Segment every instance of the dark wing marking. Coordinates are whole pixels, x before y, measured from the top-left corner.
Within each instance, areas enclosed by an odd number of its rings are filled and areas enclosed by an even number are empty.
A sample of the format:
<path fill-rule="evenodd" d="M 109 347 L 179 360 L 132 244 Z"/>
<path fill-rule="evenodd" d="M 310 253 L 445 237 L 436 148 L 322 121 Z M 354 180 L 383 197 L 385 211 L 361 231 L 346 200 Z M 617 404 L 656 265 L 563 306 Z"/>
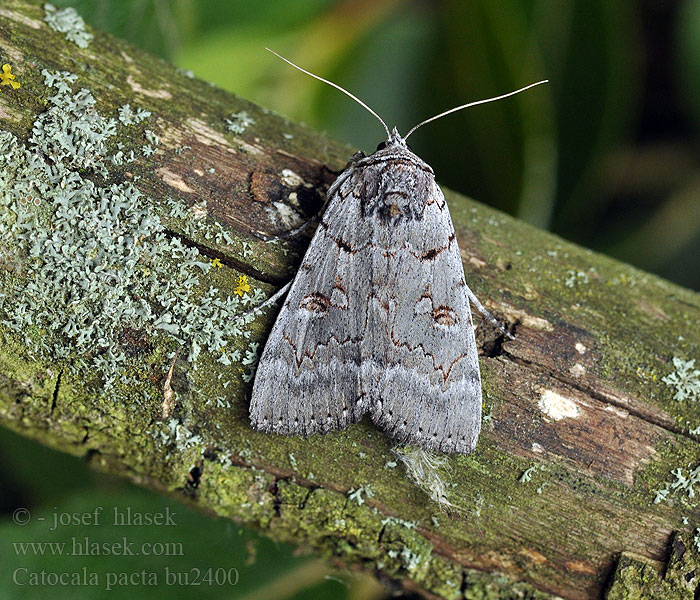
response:
<path fill-rule="evenodd" d="M 361 396 L 359 380 L 360 343 L 363 333 L 367 303 L 367 284 L 363 279 L 369 271 L 368 255 L 363 251 L 369 240 L 369 231 L 357 224 L 361 219 L 359 201 L 352 194 L 353 172 L 335 187 L 322 220 L 312 240 L 266 344 L 258 366 L 251 399 L 250 416 L 253 428 L 267 432 L 307 435 L 337 429 L 359 420 L 368 408 Z"/>
<path fill-rule="evenodd" d="M 371 418 L 385 431 L 403 443 L 412 443 L 431 450 L 452 453 L 469 453 L 474 449 L 480 430 L 482 397 L 477 351 L 462 264 L 450 216 L 442 193 L 432 177 L 425 174 L 425 180 L 406 190 L 415 204 L 404 215 L 421 214 L 419 218 L 412 219 L 408 227 L 393 227 L 379 219 L 374 224 L 375 240 L 370 250 L 374 285 L 368 307 L 367 330 L 361 345 L 361 388 L 369 400 Z"/>

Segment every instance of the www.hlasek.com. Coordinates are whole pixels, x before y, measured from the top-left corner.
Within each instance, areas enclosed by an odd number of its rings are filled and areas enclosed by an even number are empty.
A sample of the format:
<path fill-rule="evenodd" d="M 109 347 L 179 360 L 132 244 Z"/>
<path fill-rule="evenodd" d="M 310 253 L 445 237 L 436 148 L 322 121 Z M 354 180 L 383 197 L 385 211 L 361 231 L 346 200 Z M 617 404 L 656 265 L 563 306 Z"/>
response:
<path fill-rule="evenodd" d="M 30 555 L 35 556 L 136 556 L 140 555 L 147 556 L 184 556 L 183 544 L 179 542 L 143 542 L 137 543 L 128 540 L 126 536 L 117 541 L 105 542 L 92 539 L 88 536 L 82 537 L 71 537 L 69 542 L 25 542 L 17 541 L 12 543 L 15 555 L 20 556 Z"/>

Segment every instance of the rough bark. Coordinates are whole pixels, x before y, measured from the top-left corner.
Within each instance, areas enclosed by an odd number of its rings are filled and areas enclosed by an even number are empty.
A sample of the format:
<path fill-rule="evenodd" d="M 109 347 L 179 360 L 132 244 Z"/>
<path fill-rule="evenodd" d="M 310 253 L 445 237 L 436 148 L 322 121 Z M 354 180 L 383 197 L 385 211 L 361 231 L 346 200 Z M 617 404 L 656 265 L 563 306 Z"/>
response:
<path fill-rule="evenodd" d="M 700 462 L 700 411 L 692 372 L 686 376 L 688 398 L 673 399 L 679 388 L 662 380 L 700 353 L 700 296 L 668 282 L 572 244 L 446 190 L 469 284 L 497 317 L 508 323 L 516 339 L 505 341 L 476 315 L 485 399 L 483 431 L 475 454 L 450 458 L 442 470 L 452 508 L 443 509 L 412 481 L 392 451 L 392 442 L 366 422 L 334 434 L 303 439 L 253 433 L 247 423 L 248 364 L 221 365 L 205 348 L 195 370 L 181 350 L 172 361 L 167 355 L 178 347 L 154 328 L 124 329 L 119 342 L 129 356 L 129 372 L 142 378 L 100 395 L 101 378 L 69 368 L 75 357 L 30 356 L 22 336 L 0 324 L 0 423 L 61 451 L 85 457 L 90 464 L 260 530 L 273 538 L 306 546 L 341 563 L 362 568 L 433 597 L 560 597 L 572 599 L 652 597 L 693 598 L 698 579 L 689 557 L 696 552 L 692 538 L 700 513 L 687 483 L 670 488 L 665 500 L 654 504 L 658 491 L 683 478 Z M 186 74 L 100 32 L 84 50 L 47 27 L 40 4 L 10 0 L 0 7 L 0 47 L 22 87 L 0 93 L 0 128 L 26 141 L 49 96 L 41 69 L 71 71 L 95 95 L 99 112 L 109 115 L 126 103 L 152 111 L 147 126 L 161 137 L 155 154 L 109 170 L 108 182 L 134 181 L 167 227 L 165 233 L 224 265 L 201 276 L 203 289 L 214 284 L 224 296 L 233 294 L 240 275 L 247 274 L 251 287 L 269 294 L 289 278 L 309 238 L 291 243 L 292 253 L 250 234 L 251 230 L 273 234 L 285 227 L 281 217 L 310 215 L 351 153 L 350 149 Z M 250 327 L 250 338 L 229 341 L 243 352 L 253 340 L 263 344 L 275 311 L 264 312 Z M 5 264 L 1 285 L 20 293 L 27 280 L 20 266 Z M 225 118 L 244 109 L 256 121 L 237 133 L 227 130 Z M 229 237 L 215 240 L 186 225 L 191 219 L 225 230 Z M 167 213 L 167 196 L 196 209 L 184 217 Z M 143 145 L 143 127 L 119 138 L 128 148 Z M 681 532 L 673 544 L 668 571 L 662 576 L 673 531 Z"/>

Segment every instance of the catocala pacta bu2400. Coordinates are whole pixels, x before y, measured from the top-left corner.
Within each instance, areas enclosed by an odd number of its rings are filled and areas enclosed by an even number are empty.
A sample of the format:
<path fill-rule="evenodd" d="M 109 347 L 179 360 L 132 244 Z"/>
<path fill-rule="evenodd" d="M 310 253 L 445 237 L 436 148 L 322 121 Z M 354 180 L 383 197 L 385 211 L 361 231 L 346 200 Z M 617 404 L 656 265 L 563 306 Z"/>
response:
<path fill-rule="evenodd" d="M 470 453 L 475 448 L 480 431 L 482 400 L 479 366 L 469 301 L 492 319 L 468 288 L 450 214 L 431 167 L 412 152 L 404 140 L 424 121 L 402 137 L 394 127 L 392 133 L 369 107 L 335 84 L 327 82 L 357 100 L 383 123 L 388 137 L 370 157 L 357 153 L 327 192 L 327 205 L 260 358 L 251 398 L 250 417 L 253 428 L 270 433 L 308 435 L 336 430 L 369 415 L 374 423 L 400 442 L 446 453 Z"/>

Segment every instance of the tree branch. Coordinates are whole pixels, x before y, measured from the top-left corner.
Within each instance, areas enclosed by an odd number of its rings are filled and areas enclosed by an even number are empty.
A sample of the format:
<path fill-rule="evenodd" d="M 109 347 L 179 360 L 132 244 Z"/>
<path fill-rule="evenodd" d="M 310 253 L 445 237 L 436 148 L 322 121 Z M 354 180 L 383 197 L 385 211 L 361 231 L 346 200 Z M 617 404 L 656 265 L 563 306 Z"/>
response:
<path fill-rule="evenodd" d="M 665 560 L 672 531 L 691 535 L 700 518 L 689 471 L 700 463 L 698 395 L 700 384 L 690 362 L 700 347 L 700 296 L 653 276 L 576 246 L 446 190 L 470 286 L 500 319 L 508 322 L 516 338 L 505 341 L 476 315 L 485 400 L 483 432 L 475 454 L 450 458 L 439 474 L 448 482 L 449 509 L 440 508 L 408 475 L 392 450 L 392 441 L 366 422 L 334 434 L 303 439 L 253 433 L 247 419 L 251 369 L 275 315 L 273 309 L 239 324 L 234 316 L 270 295 L 291 277 L 309 238 L 292 243 L 266 243 L 250 231 L 274 235 L 317 211 L 327 188 L 352 152 L 344 146 L 201 81 L 98 31 L 85 49 L 49 28 L 39 3 L 10 0 L 0 9 L 0 38 L 5 58 L 22 87 L 3 86 L 0 101 L 5 162 L 0 180 L 0 423 L 56 449 L 85 457 L 94 466 L 256 528 L 273 538 L 309 547 L 344 564 L 359 566 L 430 596 L 456 598 L 486 590 L 579 600 L 602 597 L 620 552 L 632 553 L 650 563 Z M 625 570 L 617 574 L 610 598 L 619 596 Z M 79 94 L 83 87 L 97 100 L 94 109 Z M 138 108 L 151 112 L 149 117 L 133 116 Z"/>

